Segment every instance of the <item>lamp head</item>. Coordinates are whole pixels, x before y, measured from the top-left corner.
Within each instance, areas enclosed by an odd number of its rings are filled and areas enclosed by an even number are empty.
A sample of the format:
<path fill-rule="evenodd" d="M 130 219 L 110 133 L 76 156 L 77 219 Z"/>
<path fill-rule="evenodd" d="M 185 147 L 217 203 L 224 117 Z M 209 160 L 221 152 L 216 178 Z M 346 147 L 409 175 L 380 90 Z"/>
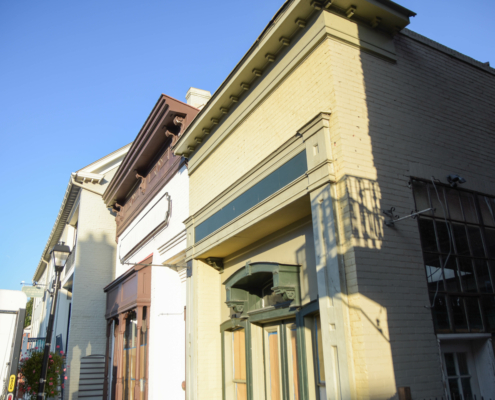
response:
<path fill-rule="evenodd" d="M 64 242 L 60 242 L 54 246 L 50 253 L 51 254 L 53 263 L 56 271 L 61 271 L 64 267 L 67 260 L 71 252 L 69 246 L 65 245 Z"/>
<path fill-rule="evenodd" d="M 451 175 L 447 176 L 447 181 L 449 182 L 450 186 L 454 188 L 457 187 L 458 184 L 462 184 L 466 182 L 466 180 L 462 177 L 456 174 L 449 174 Z"/>

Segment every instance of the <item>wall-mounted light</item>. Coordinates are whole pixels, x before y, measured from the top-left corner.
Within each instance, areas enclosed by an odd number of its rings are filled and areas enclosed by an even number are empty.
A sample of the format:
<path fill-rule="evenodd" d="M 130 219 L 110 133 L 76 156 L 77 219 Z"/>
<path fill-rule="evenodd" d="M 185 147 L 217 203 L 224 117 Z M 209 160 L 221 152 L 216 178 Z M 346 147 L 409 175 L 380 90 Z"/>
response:
<path fill-rule="evenodd" d="M 455 188 L 458 184 L 462 184 L 466 182 L 466 180 L 462 177 L 459 175 L 455 174 L 451 174 L 447 176 L 447 180 L 451 187 Z"/>

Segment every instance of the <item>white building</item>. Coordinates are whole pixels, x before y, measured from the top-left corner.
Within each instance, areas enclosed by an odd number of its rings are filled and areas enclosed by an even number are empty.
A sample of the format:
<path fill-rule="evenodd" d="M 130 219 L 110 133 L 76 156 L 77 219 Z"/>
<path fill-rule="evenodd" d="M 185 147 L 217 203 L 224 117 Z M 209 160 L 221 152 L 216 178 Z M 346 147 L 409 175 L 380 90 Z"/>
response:
<path fill-rule="evenodd" d="M 116 265 L 114 280 L 109 280 L 105 290 L 107 297 L 106 317 L 108 322 L 107 337 L 106 381 L 104 399 L 159 399 L 163 398 L 178 399 L 185 397 L 185 336 L 186 270 L 184 261 L 186 244 L 186 234 L 183 222 L 188 216 L 188 200 L 189 186 L 186 159 L 172 155 L 171 148 L 210 96 L 209 92 L 192 89 L 187 94 L 188 105 L 165 95 L 161 95 L 103 196 L 107 206 L 112 206 L 117 212 L 116 222 L 118 243 L 115 257 Z"/>
<path fill-rule="evenodd" d="M 9 378 L 12 372 L 11 363 L 17 364 L 20 354 L 13 353 L 14 349 L 14 341 L 18 333 L 22 334 L 22 327 L 24 323 L 24 314 L 21 310 L 25 311 L 27 297 L 22 291 L 0 290 L 0 397 L 7 393 Z M 22 321 L 18 320 L 22 317 Z"/>
<path fill-rule="evenodd" d="M 58 297 L 51 350 L 66 353 L 66 363 L 69 367 L 64 392 L 64 399 L 76 399 L 82 390 L 93 390 L 102 391 L 102 381 L 93 381 L 86 387 L 84 382 L 80 382 L 80 372 L 81 358 L 98 355 L 102 358 L 105 351 L 105 322 L 104 318 L 105 298 L 102 289 L 105 283 L 113 277 L 114 271 L 112 267 L 116 251 L 114 213 L 107 208 L 102 200 L 102 195 L 131 145 L 127 145 L 76 172 L 72 173 L 56 220 L 32 280 L 44 289 L 52 287 L 55 273 L 51 261 L 50 251 L 56 243 L 63 241 L 72 249 L 61 276 L 61 287 Z M 52 298 L 47 290 L 42 298 L 35 298 L 33 306 L 31 338 L 39 338 L 35 345 L 41 350 L 44 345 Z"/>

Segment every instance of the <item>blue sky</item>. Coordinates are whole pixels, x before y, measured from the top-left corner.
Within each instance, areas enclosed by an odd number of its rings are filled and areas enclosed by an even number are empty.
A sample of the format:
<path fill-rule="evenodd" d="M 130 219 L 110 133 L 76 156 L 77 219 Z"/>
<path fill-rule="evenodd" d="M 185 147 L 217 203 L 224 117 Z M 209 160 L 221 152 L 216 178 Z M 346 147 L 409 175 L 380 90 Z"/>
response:
<path fill-rule="evenodd" d="M 1 274 L 0 289 L 20 289 L 20 280 L 30 282 L 55 220 L 71 173 L 132 141 L 162 92 L 184 101 L 188 87 L 194 86 L 214 92 L 259 35 L 264 27 L 282 4 L 283 0 L 135 1 L 120 0 L 78 1 L 0 0 L 0 166 L 4 188 L 0 200 L 0 268 Z M 495 67 L 495 25 L 491 17 L 495 14 L 495 2 L 488 0 L 473 0 L 469 2 L 457 0 L 401 0 L 397 2 L 418 13 L 408 28 L 483 62 L 489 61 Z"/>

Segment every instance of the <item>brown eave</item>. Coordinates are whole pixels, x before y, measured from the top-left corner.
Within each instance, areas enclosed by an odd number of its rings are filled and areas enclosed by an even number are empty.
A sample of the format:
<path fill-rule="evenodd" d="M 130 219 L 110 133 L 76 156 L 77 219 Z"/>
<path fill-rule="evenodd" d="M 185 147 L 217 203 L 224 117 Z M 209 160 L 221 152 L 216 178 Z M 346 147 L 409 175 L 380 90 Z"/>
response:
<path fill-rule="evenodd" d="M 162 94 L 159 98 L 153 109 L 146 120 L 112 180 L 109 184 L 103 195 L 103 200 L 107 206 L 111 206 L 117 201 L 121 201 L 125 199 L 137 182 L 136 171 L 141 174 L 145 174 L 160 151 L 167 146 L 167 142 L 172 143 L 172 137 L 166 135 L 167 130 L 175 133 L 181 135 L 200 110 L 196 108 L 169 96 Z M 174 123 L 174 117 L 178 117 L 185 118 L 181 126 Z"/>

